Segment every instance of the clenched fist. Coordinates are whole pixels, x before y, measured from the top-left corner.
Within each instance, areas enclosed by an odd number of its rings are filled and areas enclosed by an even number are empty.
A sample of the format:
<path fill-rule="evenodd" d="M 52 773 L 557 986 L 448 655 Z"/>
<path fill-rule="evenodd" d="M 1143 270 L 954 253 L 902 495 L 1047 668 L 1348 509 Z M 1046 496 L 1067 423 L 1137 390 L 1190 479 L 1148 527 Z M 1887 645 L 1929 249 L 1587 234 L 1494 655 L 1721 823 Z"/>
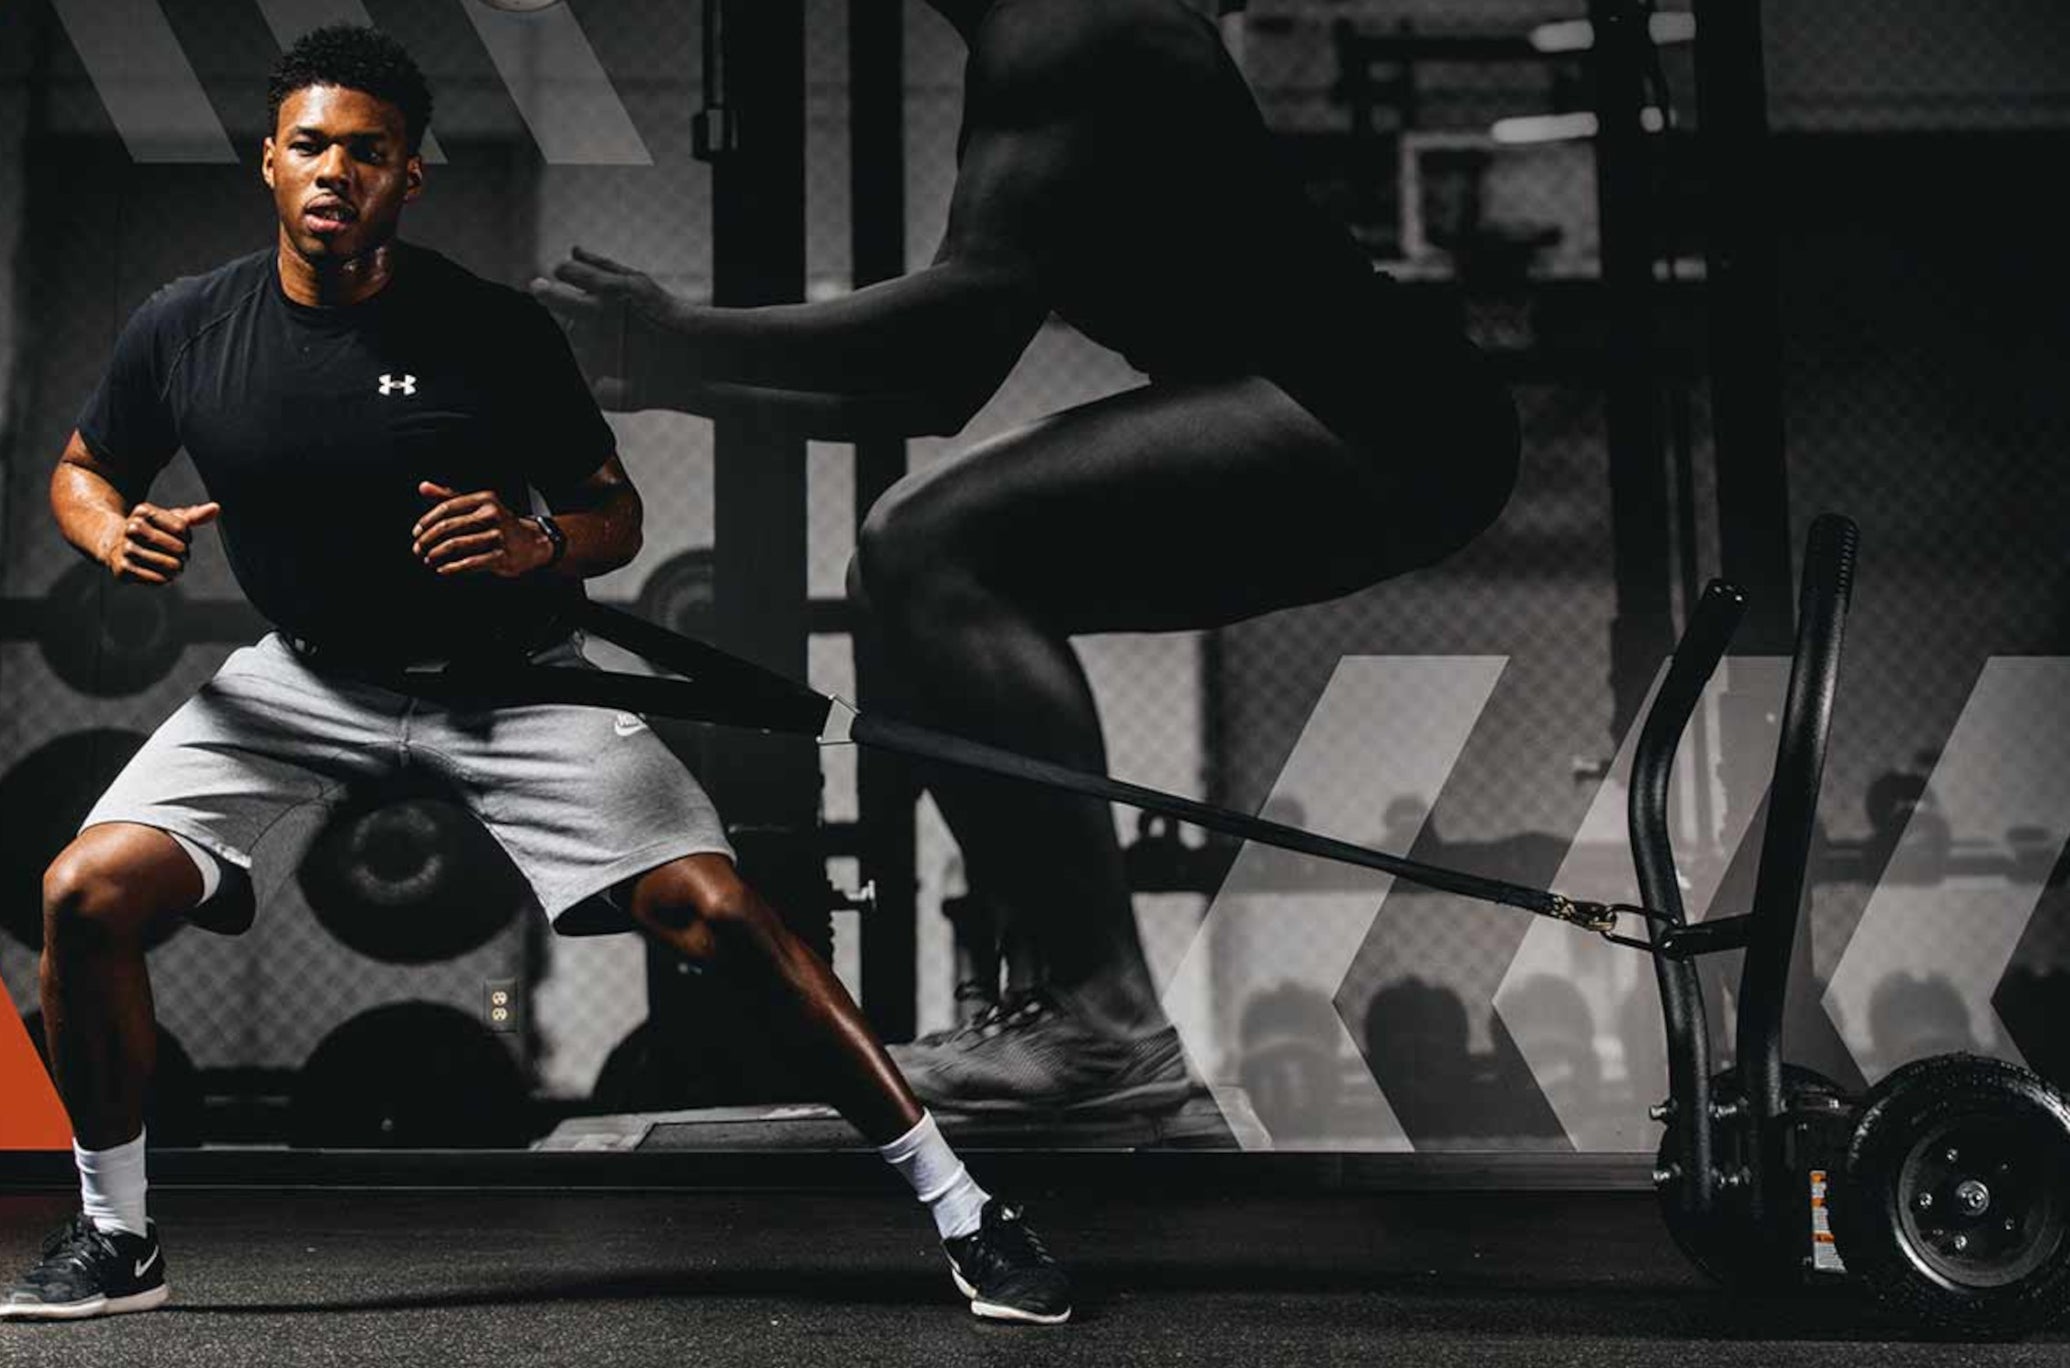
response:
<path fill-rule="evenodd" d="M 183 572 L 191 549 L 191 529 L 212 522 L 221 510 L 217 502 L 169 508 L 147 503 L 137 503 L 126 517 L 119 532 L 99 558 L 118 581 L 157 585 L 168 584 Z"/>

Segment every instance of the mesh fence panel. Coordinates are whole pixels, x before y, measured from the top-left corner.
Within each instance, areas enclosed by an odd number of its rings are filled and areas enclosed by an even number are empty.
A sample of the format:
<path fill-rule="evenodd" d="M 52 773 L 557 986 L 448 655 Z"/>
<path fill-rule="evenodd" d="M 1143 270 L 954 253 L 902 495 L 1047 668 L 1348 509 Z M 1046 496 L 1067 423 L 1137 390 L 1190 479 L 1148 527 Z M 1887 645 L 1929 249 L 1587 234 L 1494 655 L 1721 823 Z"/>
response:
<path fill-rule="evenodd" d="M 2062 128 L 2070 118 L 2070 30 L 2059 8 L 2040 0 L 1986 0 L 1953 8 L 1920 0 L 1895 5 L 1863 0 L 1771 0 L 1763 9 L 1772 111 L 1778 127 L 1786 130 L 1927 131 Z"/>

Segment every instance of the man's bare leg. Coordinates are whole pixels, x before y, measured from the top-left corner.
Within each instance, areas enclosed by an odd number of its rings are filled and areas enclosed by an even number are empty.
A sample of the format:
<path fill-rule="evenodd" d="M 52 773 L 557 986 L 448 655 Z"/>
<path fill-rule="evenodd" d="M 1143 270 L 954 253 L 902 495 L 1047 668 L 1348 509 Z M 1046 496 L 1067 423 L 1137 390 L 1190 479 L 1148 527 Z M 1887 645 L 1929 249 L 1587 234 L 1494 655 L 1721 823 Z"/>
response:
<path fill-rule="evenodd" d="M 629 909 L 643 930 L 695 962 L 708 964 L 763 1011 L 759 1024 L 771 1028 L 821 1100 L 833 1104 L 910 1184 L 937 1223 L 959 1287 L 980 1317 L 1056 1324 L 1070 1318 L 1069 1279 L 1027 1230 L 1017 1209 L 994 1200 L 973 1179 L 918 1102 L 838 977 L 738 875 L 730 859 L 712 854 L 684 857 L 643 875 L 634 886 Z"/>
<path fill-rule="evenodd" d="M 921 1121 L 922 1109 L 851 997 L 831 968 L 782 922 L 782 918 L 740 879 L 731 861 L 717 854 L 679 858 L 644 875 L 635 883 L 629 909 L 642 929 L 692 961 L 713 965 L 731 985 L 764 1008 L 785 1049 L 804 1072 L 822 1100 L 832 1105 L 875 1145 L 888 1143 Z"/>
<path fill-rule="evenodd" d="M 131 1141 L 143 1130 L 145 1093 L 156 1062 L 156 1022 L 144 948 L 153 927 L 192 909 L 202 894 L 201 871 L 169 835 L 152 827 L 112 822 L 83 831 L 52 864 L 44 879 L 44 945 L 39 978 L 44 1027 L 52 1072 L 81 1147 L 94 1151 Z"/>
<path fill-rule="evenodd" d="M 82 1212 L 45 1247 L 44 1257 L 16 1283 L 0 1291 L 0 1319 L 74 1319 L 153 1309 L 169 1298 L 164 1260 L 147 1209 L 144 1099 L 156 1061 L 156 1026 L 144 948 L 154 927 L 193 908 L 204 892 L 202 871 L 173 838 L 151 827 L 109 823 L 88 828 L 47 869 L 43 885 L 44 947 L 39 973 L 46 1043 L 54 1079 L 72 1121 L 82 1200 Z"/>

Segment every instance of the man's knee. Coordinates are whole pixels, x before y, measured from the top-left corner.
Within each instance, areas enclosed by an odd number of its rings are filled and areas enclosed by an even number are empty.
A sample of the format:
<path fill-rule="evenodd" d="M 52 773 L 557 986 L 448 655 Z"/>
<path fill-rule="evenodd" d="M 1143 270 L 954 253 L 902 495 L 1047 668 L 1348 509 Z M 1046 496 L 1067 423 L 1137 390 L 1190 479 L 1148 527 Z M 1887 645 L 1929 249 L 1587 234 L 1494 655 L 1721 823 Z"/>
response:
<path fill-rule="evenodd" d="M 950 507 L 954 500 L 944 498 L 930 482 L 908 481 L 895 486 L 873 504 L 859 529 L 852 573 L 867 599 L 881 607 L 891 607 L 959 563 L 956 530 Z"/>
<path fill-rule="evenodd" d="M 739 877 L 730 861 L 716 855 L 680 859 L 643 877 L 635 887 L 632 902 L 633 918 L 693 961 L 712 963 L 749 954 L 768 954 L 781 934 L 781 920 Z"/>
<path fill-rule="evenodd" d="M 849 574 L 850 595 L 865 605 L 873 620 L 895 632 L 922 632 L 987 611 L 991 596 L 965 536 L 925 490 L 905 495 L 895 488 L 873 507 L 859 531 Z"/>
<path fill-rule="evenodd" d="M 848 600 L 860 612 L 867 614 L 872 610 L 872 601 L 862 568 L 861 556 L 859 552 L 850 556 L 846 570 L 845 587 Z"/>
<path fill-rule="evenodd" d="M 145 873 L 111 853 L 75 840 L 45 871 L 42 886 L 45 945 L 59 952 L 142 940 L 153 923 L 173 910 L 162 896 L 155 895 Z"/>
<path fill-rule="evenodd" d="M 870 509 L 857 532 L 856 548 L 849 567 L 849 588 L 851 596 L 874 606 L 896 602 L 904 582 L 920 571 L 919 544 L 901 507 L 902 501 L 895 490 L 880 498 Z"/>

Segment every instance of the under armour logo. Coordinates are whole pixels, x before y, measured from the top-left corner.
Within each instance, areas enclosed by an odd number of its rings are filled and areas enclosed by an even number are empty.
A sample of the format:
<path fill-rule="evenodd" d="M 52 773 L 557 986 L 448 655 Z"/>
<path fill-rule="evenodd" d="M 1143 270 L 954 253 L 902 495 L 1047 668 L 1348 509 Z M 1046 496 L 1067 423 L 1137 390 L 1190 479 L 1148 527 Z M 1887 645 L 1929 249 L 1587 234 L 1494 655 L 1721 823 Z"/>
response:
<path fill-rule="evenodd" d="M 385 373 L 379 379 L 379 393 L 385 397 L 398 389 L 406 396 L 413 396 L 417 390 L 415 376 L 406 374 L 399 379 Z"/>

